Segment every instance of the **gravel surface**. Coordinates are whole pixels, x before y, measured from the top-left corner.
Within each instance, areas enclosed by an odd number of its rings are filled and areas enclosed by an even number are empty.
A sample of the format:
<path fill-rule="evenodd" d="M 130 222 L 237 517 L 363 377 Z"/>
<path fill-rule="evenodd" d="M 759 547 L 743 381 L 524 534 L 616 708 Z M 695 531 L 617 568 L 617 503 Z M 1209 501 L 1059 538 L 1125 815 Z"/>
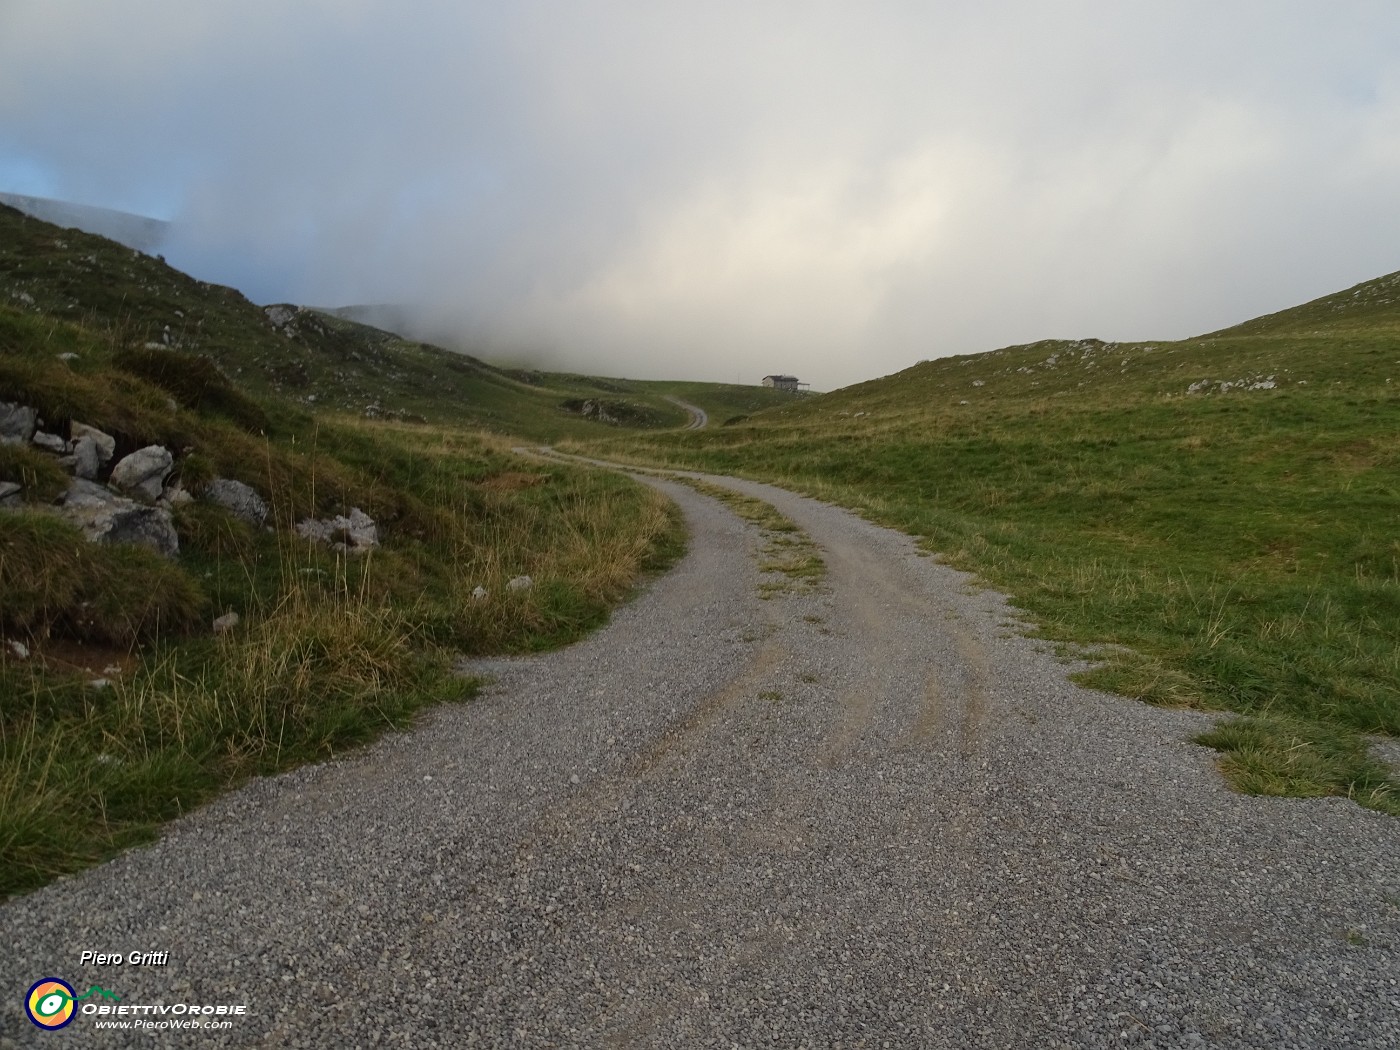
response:
<path fill-rule="evenodd" d="M 1094 693 L 1067 682 L 1068 667 L 1017 632 L 1014 611 L 895 534 L 834 508 L 749 482 L 723 482 L 773 503 L 823 546 L 830 572 L 820 592 L 760 599 L 755 534 L 720 505 L 680 485 L 656 481 L 685 509 L 692 532 L 691 554 L 591 639 L 555 654 L 474 665 L 498 678 L 484 697 L 342 761 L 255 783 L 172 825 L 162 841 L 1 908 L 0 1045 L 59 1046 L 18 1012 L 26 988 L 43 975 L 114 989 L 128 1003 L 243 1003 L 250 1011 L 224 1033 L 197 1033 L 200 1045 L 321 1046 L 1396 1047 L 1400 1042 L 1400 823 L 1347 802 L 1248 799 L 1227 790 L 1208 751 L 1188 742 L 1207 720 Z M 84 1016 L 62 1034 L 69 1046 L 195 1042 L 188 1034 L 95 1032 Z M 170 951 L 163 968 L 79 966 L 80 951 Z"/>
<path fill-rule="evenodd" d="M 687 411 L 691 417 L 683 429 L 704 429 L 708 424 L 708 416 L 706 411 L 698 406 L 666 394 L 665 399 Z"/>

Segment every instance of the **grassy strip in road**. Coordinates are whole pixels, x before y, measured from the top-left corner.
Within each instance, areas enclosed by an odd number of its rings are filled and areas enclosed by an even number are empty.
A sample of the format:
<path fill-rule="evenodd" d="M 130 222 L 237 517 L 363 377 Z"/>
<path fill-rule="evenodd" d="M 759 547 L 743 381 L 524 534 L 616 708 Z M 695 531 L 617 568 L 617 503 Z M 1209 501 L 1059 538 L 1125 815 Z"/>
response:
<path fill-rule="evenodd" d="M 808 593 L 818 586 L 827 571 L 818 547 L 803 530 L 769 503 L 705 481 L 680 475 L 673 475 L 673 479 L 725 504 L 744 520 L 759 527 L 763 538 L 760 571 L 778 576 L 783 579 L 770 579 L 760 584 L 760 595 L 766 598 L 782 593 Z"/>

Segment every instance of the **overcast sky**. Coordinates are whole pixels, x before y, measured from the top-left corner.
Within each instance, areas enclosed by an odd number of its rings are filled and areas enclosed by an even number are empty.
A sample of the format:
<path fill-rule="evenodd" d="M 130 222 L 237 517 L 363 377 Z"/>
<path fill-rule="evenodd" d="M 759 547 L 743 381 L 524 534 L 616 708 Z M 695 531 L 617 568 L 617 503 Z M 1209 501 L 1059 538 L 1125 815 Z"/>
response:
<path fill-rule="evenodd" d="M 1049 337 L 1172 338 L 1208 331 L 1400 268 L 1400 5 L 1390 0 L 1012 0 L 895 2 L 591 0 L 569 3 L 395 0 L 0 0 L 0 189 L 158 215 L 178 224 L 169 261 L 267 302 L 415 302 L 479 349 L 552 367 L 635 376 L 748 381 L 786 370 L 824 390 L 895 371 L 918 360 Z"/>

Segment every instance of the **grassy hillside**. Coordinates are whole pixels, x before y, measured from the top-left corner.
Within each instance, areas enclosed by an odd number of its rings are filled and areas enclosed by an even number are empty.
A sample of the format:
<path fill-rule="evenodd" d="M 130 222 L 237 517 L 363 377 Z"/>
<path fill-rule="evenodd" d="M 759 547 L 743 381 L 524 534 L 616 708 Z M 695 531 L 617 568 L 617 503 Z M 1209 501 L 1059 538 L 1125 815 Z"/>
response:
<path fill-rule="evenodd" d="M 567 402 L 604 401 L 624 427 L 661 428 L 684 425 L 688 414 L 666 399 L 671 385 L 496 368 L 476 358 L 416 342 L 328 313 L 287 305 L 255 306 L 235 290 L 195 280 L 152 257 L 78 230 L 61 230 L 0 205 L 0 301 L 24 312 L 72 320 L 126 345 L 152 343 L 210 356 L 248 393 L 274 396 L 316 411 L 412 421 L 462 424 L 543 442 L 594 435 L 611 427 L 567 409 Z M 718 421 L 748 407 L 774 404 L 775 392 L 758 387 L 731 387 L 720 384 L 679 384 Z"/>
<path fill-rule="evenodd" d="M 706 410 L 712 426 L 735 425 L 744 421 L 751 415 L 765 410 L 790 405 L 800 396 L 807 396 L 760 386 L 737 384 L 724 384 L 678 381 L 636 381 L 635 386 L 644 391 L 650 391 L 665 397 L 673 397 Z"/>
<path fill-rule="evenodd" d="M 610 473 L 522 461 L 504 437 L 445 423 L 430 426 L 321 411 L 281 369 L 304 366 L 318 383 L 337 347 L 385 373 L 399 405 L 412 405 L 413 383 L 440 368 L 461 379 L 450 391 L 534 389 L 486 366 L 429 348 L 397 347 L 379 333 L 348 332 L 303 313 L 279 326 L 229 289 L 203 285 L 119 246 L 0 213 L 9 236 L 0 237 L 0 400 L 35 408 L 47 433 L 67 439 L 82 422 L 113 437 L 115 461 L 144 446 L 160 445 L 175 456 L 165 497 L 181 489 L 194 498 L 169 504 L 180 547 L 173 559 L 141 546 L 89 542 L 52 504 L 72 483 L 60 459 L 34 444 L 0 444 L 0 481 L 19 486 L 18 506 L 0 511 L 0 895 L 26 890 L 150 836 L 159 824 L 240 780 L 334 753 L 407 721 L 425 704 L 468 697 L 474 686 L 451 672 L 456 654 L 526 650 L 560 644 L 599 624 L 640 578 L 679 554 L 683 536 L 673 507 L 653 492 Z M 300 536 L 297 522 L 348 514 L 355 507 L 375 519 L 380 546 L 360 556 Z M 263 524 L 241 520 L 210 498 L 216 477 L 250 485 L 270 509 Z M 538 396 L 544 419 L 560 415 L 549 391 Z M 238 624 L 216 633 L 212 621 L 232 611 Z M 526 419 L 531 401 L 521 397 L 509 409 Z M 506 583 L 523 575 L 531 585 L 512 590 Z M 167 346 L 162 318 L 175 318 Z M 583 433 L 603 426 L 573 419 Z"/>
<path fill-rule="evenodd" d="M 930 548 L 1008 592 L 1040 622 L 1045 636 L 1097 650 L 1103 661 L 1085 680 L 1143 700 L 1239 712 L 1249 718 L 1211 736 L 1235 782 L 1246 791 L 1289 794 L 1348 794 L 1371 806 L 1400 813 L 1400 787 L 1367 753 L 1363 734 L 1400 735 L 1400 337 L 1400 273 L 1291 310 L 1197 339 L 1150 343 L 1050 341 L 922 363 L 895 375 L 766 412 L 737 426 L 589 443 L 590 452 L 744 474 L 823 496 L 925 538 Z"/>

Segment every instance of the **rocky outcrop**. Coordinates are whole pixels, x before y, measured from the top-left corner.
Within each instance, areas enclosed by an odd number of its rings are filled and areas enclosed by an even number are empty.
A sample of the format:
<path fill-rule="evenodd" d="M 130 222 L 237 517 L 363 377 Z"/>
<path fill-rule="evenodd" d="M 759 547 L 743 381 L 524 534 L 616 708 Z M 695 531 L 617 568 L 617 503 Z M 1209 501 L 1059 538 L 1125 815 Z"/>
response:
<path fill-rule="evenodd" d="M 18 403 L 0 402 L 0 442 L 8 444 L 25 444 L 31 441 L 37 429 L 37 413 L 35 409 Z"/>
<path fill-rule="evenodd" d="M 102 457 L 100 448 L 93 438 L 85 435 L 72 441 L 72 454 L 63 460 L 64 465 L 69 468 L 76 477 L 87 480 L 95 480 L 105 462 Z"/>
<path fill-rule="evenodd" d="M 82 479 L 74 479 L 58 503 L 59 514 L 80 528 L 90 541 L 105 543 L 132 543 L 150 548 L 168 557 L 175 557 L 179 548 L 178 538 L 170 511 L 163 507 L 148 506 L 117 494 L 101 485 Z"/>
<path fill-rule="evenodd" d="M 645 426 L 656 425 L 660 420 L 656 412 L 648 407 L 620 399 L 576 398 L 562 401 L 559 406 L 565 411 L 579 415 L 585 419 L 613 426 Z"/>
<path fill-rule="evenodd" d="M 266 520 L 268 513 L 268 505 L 250 485 L 231 479 L 217 478 L 205 485 L 203 492 L 203 498 L 224 508 L 237 518 L 255 526 L 261 526 Z"/>
<path fill-rule="evenodd" d="M 39 429 L 43 422 L 34 408 L 14 403 L 0 403 L 0 438 L 9 443 L 25 443 L 55 456 L 74 477 L 65 491 L 49 509 L 79 527 L 90 542 L 129 543 L 145 546 L 171 558 L 179 552 L 178 537 L 168 508 L 150 506 L 113 491 L 95 480 L 116 451 L 114 438 L 86 424 L 74 423 L 70 426 L 71 439 Z M 161 496 L 163 483 L 173 466 L 173 457 L 165 448 L 151 446 L 123 459 L 113 472 L 113 482 L 152 500 Z M 17 509 L 23 506 L 23 486 L 17 482 L 0 482 L 0 508 Z"/>
<path fill-rule="evenodd" d="M 162 446 L 151 445 L 134 452 L 120 460 L 113 469 L 110 481 L 114 488 L 139 495 L 153 502 L 161 496 L 165 481 L 173 468 L 173 455 Z"/>
<path fill-rule="evenodd" d="M 42 450 L 58 455 L 63 455 L 69 451 L 67 440 L 58 435 L 41 431 L 36 431 L 31 438 L 31 443 Z"/>
<path fill-rule="evenodd" d="M 622 421 L 619 414 L 615 412 L 615 403 L 597 399 L 569 399 L 562 403 L 562 407 L 567 411 L 580 415 L 584 418 L 611 425 L 619 425 Z"/>
<path fill-rule="evenodd" d="M 152 444 L 120 458 L 107 474 L 107 465 L 116 457 L 116 438 L 86 423 L 75 421 L 68 425 L 69 437 L 41 429 L 45 424 L 35 408 L 18 403 L 0 402 L 0 441 L 26 445 L 53 455 L 72 477 L 65 492 L 51 504 L 34 503 L 34 509 L 58 514 L 78 527 L 91 542 L 139 544 L 173 558 L 180 548 L 171 509 L 195 498 L 178 483 L 166 485 L 175 467 L 175 456 L 165 447 Z M 370 516 L 356 506 L 347 514 L 324 519 L 307 518 L 296 525 L 298 535 L 349 554 L 362 554 L 379 546 L 378 526 Z M 241 481 L 217 477 L 199 490 L 200 498 L 257 528 L 267 525 L 271 509 L 255 489 Z M 20 510 L 36 495 L 26 492 L 21 480 L 0 482 L 0 510 Z"/>
<path fill-rule="evenodd" d="M 297 308 L 287 304 L 275 304 L 264 308 L 264 312 L 270 324 L 277 328 L 284 328 L 294 319 L 297 313 Z"/>
<path fill-rule="evenodd" d="M 338 516 L 326 519 L 304 519 L 295 526 L 299 535 L 313 541 L 329 544 L 333 549 L 353 554 L 365 553 L 379 546 L 377 526 L 373 519 L 358 508 L 352 508 L 348 516 Z"/>
<path fill-rule="evenodd" d="M 100 464 L 104 466 L 111 461 L 115 454 L 116 445 L 115 438 L 94 427 L 84 423 L 75 421 L 70 425 L 70 437 L 75 446 L 86 438 L 91 440 L 96 449 Z"/>

